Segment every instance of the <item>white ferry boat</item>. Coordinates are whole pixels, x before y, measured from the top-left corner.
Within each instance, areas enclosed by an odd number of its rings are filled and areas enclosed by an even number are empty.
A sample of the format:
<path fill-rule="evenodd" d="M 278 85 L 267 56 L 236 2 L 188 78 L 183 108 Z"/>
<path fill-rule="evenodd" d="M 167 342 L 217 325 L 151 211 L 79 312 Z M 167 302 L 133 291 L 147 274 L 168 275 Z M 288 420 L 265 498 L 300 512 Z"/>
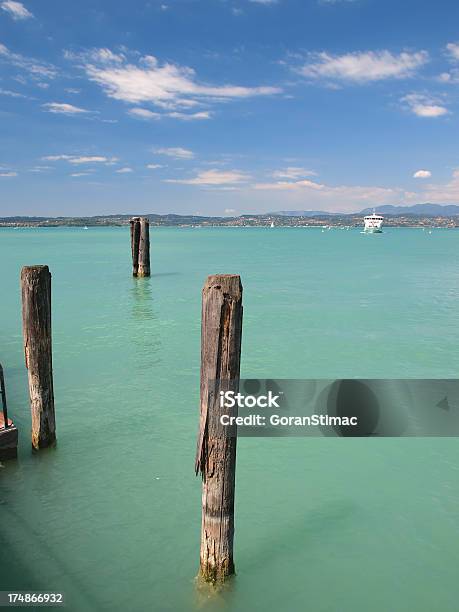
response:
<path fill-rule="evenodd" d="M 364 231 L 368 233 L 382 233 L 382 224 L 384 219 L 381 215 L 377 215 L 374 211 L 372 215 L 368 215 L 364 217 Z"/>

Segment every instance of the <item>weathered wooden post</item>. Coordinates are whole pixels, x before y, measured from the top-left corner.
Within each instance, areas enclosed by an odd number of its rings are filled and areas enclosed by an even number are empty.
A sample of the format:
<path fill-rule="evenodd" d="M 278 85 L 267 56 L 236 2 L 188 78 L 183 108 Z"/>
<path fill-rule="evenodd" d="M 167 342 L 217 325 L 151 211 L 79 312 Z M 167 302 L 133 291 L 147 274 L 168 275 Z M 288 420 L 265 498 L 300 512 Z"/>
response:
<path fill-rule="evenodd" d="M 141 277 L 150 277 L 150 249 L 149 226 L 149 222 L 148 218 L 142 217 L 140 220 L 140 236 L 139 253 L 138 276 Z"/>
<path fill-rule="evenodd" d="M 138 273 L 139 253 L 140 233 L 140 217 L 133 217 L 130 221 L 131 247 L 132 256 L 133 274 L 136 277 Z"/>
<path fill-rule="evenodd" d="M 242 326 L 242 287 L 239 275 L 214 275 L 208 277 L 203 289 L 202 298 L 201 362 L 200 419 L 195 468 L 202 476 L 202 518 L 200 560 L 200 575 L 205 581 L 215 583 L 223 581 L 235 573 L 233 557 L 235 477 L 236 455 L 236 431 L 230 436 L 220 421 L 220 415 L 228 413 L 228 409 L 220 408 L 220 390 L 237 389 L 239 381 Z"/>
<path fill-rule="evenodd" d="M 6 429 L 9 425 L 11 421 L 8 417 L 7 401 L 6 396 L 6 388 L 4 378 L 4 374 L 2 365 L 0 363 L 0 391 L 2 403 L 2 411 L 0 424 Z"/>
<path fill-rule="evenodd" d="M 133 276 L 138 277 L 150 277 L 150 250 L 149 227 L 149 222 L 148 218 L 133 217 L 130 221 L 131 229 L 131 245 L 133 268 Z"/>
<path fill-rule="evenodd" d="M 0 461 L 9 459 L 13 459 L 17 457 L 18 431 L 11 420 L 8 416 L 6 393 L 6 389 L 2 365 L 0 363 L 0 391 L 2 406 L 2 410 L 0 413 Z"/>
<path fill-rule="evenodd" d="M 52 361 L 51 316 L 51 275 L 47 266 L 31 266 L 22 268 L 21 275 L 23 328 L 25 361 L 28 371 L 29 391 L 32 419 L 32 445 L 35 450 L 53 445 L 56 441 Z"/>

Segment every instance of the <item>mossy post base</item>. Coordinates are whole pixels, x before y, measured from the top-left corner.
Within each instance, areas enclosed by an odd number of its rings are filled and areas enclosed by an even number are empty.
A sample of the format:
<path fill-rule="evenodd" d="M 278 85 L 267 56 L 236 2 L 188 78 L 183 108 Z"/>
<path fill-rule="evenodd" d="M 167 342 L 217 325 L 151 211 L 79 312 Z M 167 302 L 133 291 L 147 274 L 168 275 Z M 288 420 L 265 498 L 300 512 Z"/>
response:
<path fill-rule="evenodd" d="M 232 560 L 231 564 L 225 563 L 220 567 L 216 567 L 208 563 L 203 568 L 203 562 L 201 558 L 200 568 L 198 578 L 202 581 L 216 586 L 225 582 L 235 575 L 235 570 L 234 563 Z"/>
<path fill-rule="evenodd" d="M 236 275 L 216 275 L 208 277 L 203 289 L 202 300 L 201 363 L 200 421 L 195 468 L 202 476 L 202 514 L 200 560 L 200 578 L 214 584 L 223 582 L 235 572 L 233 557 L 236 448 L 236 428 L 231 433 L 220 423 L 220 416 L 229 410 L 220 407 L 220 390 L 237 390 L 239 382 L 242 327 L 242 288 L 240 277 Z"/>

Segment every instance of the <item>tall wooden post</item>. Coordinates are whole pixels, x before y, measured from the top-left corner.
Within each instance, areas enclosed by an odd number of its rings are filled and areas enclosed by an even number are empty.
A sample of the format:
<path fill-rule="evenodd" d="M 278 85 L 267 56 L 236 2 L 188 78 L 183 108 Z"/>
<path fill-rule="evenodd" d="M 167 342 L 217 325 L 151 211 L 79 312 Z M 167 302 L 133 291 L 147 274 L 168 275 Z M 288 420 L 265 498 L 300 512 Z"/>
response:
<path fill-rule="evenodd" d="M 136 277 L 138 273 L 139 255 L 140 233 L 140 217 L 133 217 L 130 221 L 131 248 L 132 255 L 133 275 Z"/>
<path fill-rule="evenodd" d="M 228 410 L 220 407 L 220 390 L 237 389 L 239 382 L 242 327 L 242 287 L 239 275 L 216 275 L 208 277 L 203 289 L 202 298 L 201 361 L 200 422 L 195 467 L 196 473 L 202 472 L 202 515 L 200 561 L 200 576 L 207 582 L 222 582 L 235 572 L 233 557 L 235 477 L 236 457 L 236 434 L 229 435 L 220 421 L 220 414 L 227 414 Z"/>
<path fill-rule="evenodd" d="M 149 222 L 148 218 L 142 217 L 140 220 L 140 235 L 139 254 L 138 277 L 150 277 L 150 249 L 149 226 Z"/>
<path fill-rule="evenodd" d="M 32 266 L 23 268 L 21 273 L 23 333 L 24 339 L 25 363 L 28 370 L 29 391 L 32 419 L 32 445 L 35 450 L 53 445 L 56 441 L 52 361 L 51 320 L 51 275 L 47 266 Z"/>
<path fill-rule="evenodd" d="M 131 245 L 133 268 L 133 276 L 138 277 L 150 277 L 150 249 L 149 226 L 149 222 L 148 218 L 133 217 L 130 221 L 131 229 Z"/>

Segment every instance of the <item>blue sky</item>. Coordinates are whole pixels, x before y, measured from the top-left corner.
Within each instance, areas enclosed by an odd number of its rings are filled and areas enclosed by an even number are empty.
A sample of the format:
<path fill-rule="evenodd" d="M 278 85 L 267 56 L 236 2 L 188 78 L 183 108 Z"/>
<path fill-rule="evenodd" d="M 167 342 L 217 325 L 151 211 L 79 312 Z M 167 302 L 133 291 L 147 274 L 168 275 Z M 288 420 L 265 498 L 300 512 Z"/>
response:
<path fill-rule="evenodd" d="M 458 145 L 459 89 L 459 3 L 454 1 L 400 0 L 153 0 L 79 0 L 78 4 L 53 0 L 0 0 L 0 215 L 77 215 L 164 212 L 225 215 L 282 210 L 356 210 L 378 204 L 459 203 L 459 152 Z"/>

